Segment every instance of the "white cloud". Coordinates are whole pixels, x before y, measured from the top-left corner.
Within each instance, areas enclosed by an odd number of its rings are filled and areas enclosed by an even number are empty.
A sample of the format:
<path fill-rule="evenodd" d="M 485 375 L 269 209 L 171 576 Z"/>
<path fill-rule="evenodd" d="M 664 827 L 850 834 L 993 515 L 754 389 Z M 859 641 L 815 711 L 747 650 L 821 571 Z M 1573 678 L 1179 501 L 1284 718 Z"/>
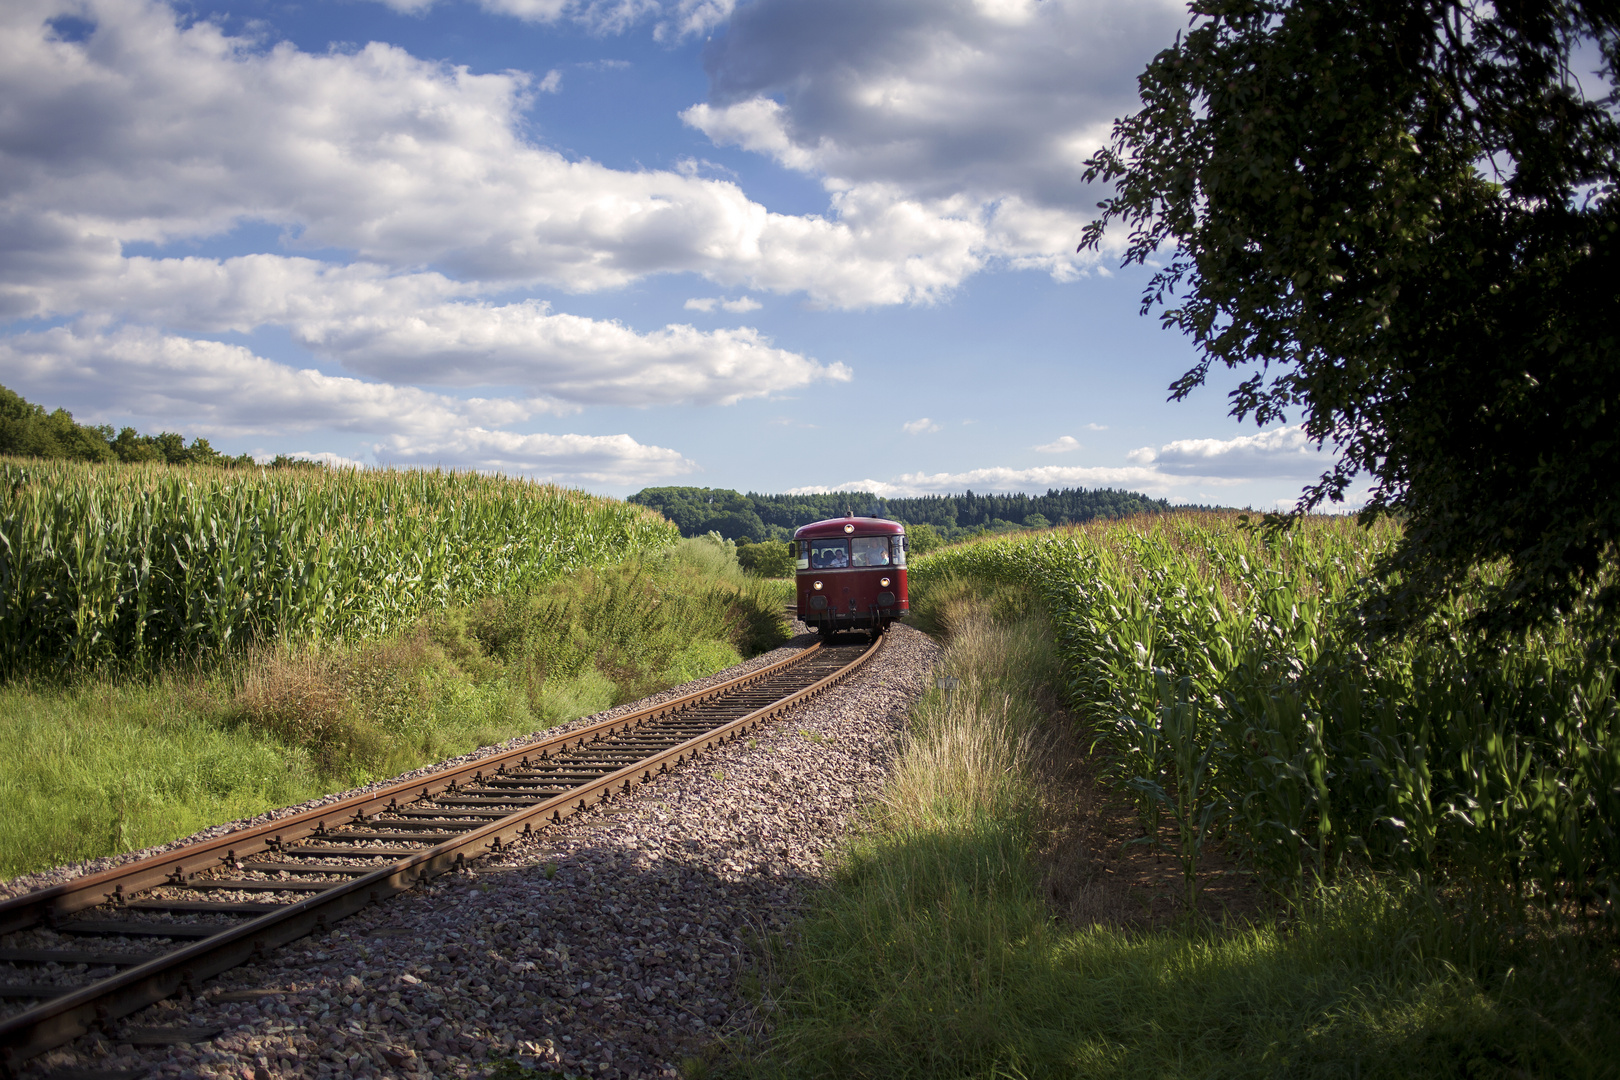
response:
<path fill-rule="evenodd" d="M 537 91 L 544 93 L 559 93 L 561 89 L 562 73 L 557 69 L 551 69 L 546 74 L 536 85 Z"/>
<path fill-rule="evenodd" d="M 604 436 L 529 434 L 469 428 L 435 438 L 415 438 L 399 435 L 389 437 L 376 447 L 379 460 L 396 465 L 440 466 L 494 472 L 526 474 L 540 480 L 561 483 L 627 487 L 680 476 L 695 471 L 696 466 L 674 450 L 640 444 L 628 435 Z"/>
<path fill-rule="evenodd" d="M 695 466 L 674 450 L 639 444 L 627 435 L 607 436 L 527 434 L 498 430 L 545 412 L 544 402 L 505 399 L 457 398 L 418 389 L 300 370 L 257 356 L 243 347 L 131 328 L 105 333 L 80 325 L 0 338 L 0 365 L 10 386 L 32 399 L 59 400 L 71 391 L 83 423 L 137 414 L 153 426 L 173 427 L 192 435 L 280 434 L 324 429 L 378 435 L 377 454 L 386 461 L 448 465 L 522 472 L 567 483 L 627 484 L 690 472 Z"/>
<path fill-rule="evenodd" d="M 788 494 L 823 493 L 833 491 L 869 491 L 883 497 L 908 497 L 975 490 L 981 492 L 1043 492 L 1052 488 L 1077 487 L 1117 487 L 1157 494 L 1167 494 L 1182 483 L 1178 478 L 1170 478 L 1150 468 L 1120 467 L 1043 467 L 1024 469 L 990 467 L 959 472 L 907 473 L 885 481 L 869 478 L 830 485 L 791 489 Z"/>
<path fill-rule="evenodd" d="M 654 0 L 479 0 L 480 7 L 489 12 L 511 16 L 530 23 L 572 22 L 598 34 L 622 33 L 639 22 L 652 20 L 654 40 L 671 41 L 705 33 L 728 19 L 738 0 L 676 0 L 669 2 Z M 388 7 L 405 14 L 421 14 L 432 8 L 437 0 L 377 0 Z"/>
<path fill-rule="evenodd" d="M 1045 466 L 1028 468 L 988 467 L 955 472 L 910 472 L 883 481 L 870 478 L 797 489 L 792 493 L 849 490 L 871 491 L 888 498 L 970 490 L 1037 493 L 1061 487 L 1120 487 L 1184 501 L 1215 502 L 1224 501 L 1212 493 L 1258 480 L 1296 480 L 1314 478 L 1330 464 L 1329 456 L 1317 451 L 1296 426 L 1223 440 L 1176 440 L 1160 448 L 1144 447 L 1127 454 L 1127 466 Z M 907 425 L 907 429 L 932 422 L 924 420 Z M 1068 436 L 1047 446 L 1059 447 Z"/>
<path fill-rule="evenodd" d="M 710 101 L 687 109 L 682 118 L 718 143 L 736 145 L 771 157 L 788 168 L 825 178 L 830 190 L 853 191 L 874 188 L 927 205 L 973 205 L 984 232 L 978 251 L 1017 267 L 1043 268 L 1063 279 L 1090 265 L 1072 252 L 1100 194 L 1081 183 L 1084 160 L 1106 142 L 1112 121 L 1136 108 L 1135 76 L 1184 24 L 1186 10 L 1178 0 L 1144 0 L 1130 4 L 1095 0 L 761 0 L 735 11 L 724 36 L 715 41 L 706 60 L 711 80 Z"/>
<path fill-rule="evenodd" d="M 1072 436 L 1064 435 L 1049 443 L 1032 447 L 1036 451 L 1042 453 L 1064 453 L 1082 449 L 1082 444 Z"/>
<path fill-rule="evenodd" d="M 396 272 L 432 264 L 452 276 L 489 283 L 545 283 L 577 292 L 617 287 L 650 274 L 693 271 L 723 285 L 781 292 L 805 291 L 816 305 L 843 307 L 930 301 L 945 295 L 991 256 L 991 225 L 977 204 L 918 198 L 877 184 L 832 194 L 828 216 L 772 214 L 731 182 L 656 170 L 624 171 L 572 159 L 524 138 L 523 110 L 544 82 L 516 72 L 482 74 L 413 57 L 400 48 L 375 42 L 353 52 L 305 53 L 284 42 L 265 50 L 204 20 L 179 25 L 171 8 L 141 0 L 21 0 L 0 8 L 0 137 L 8 151 L 0 163 L 0 279 L 10 283 L 69 278 L 126 244 L 219 235 L 247 221 L 280 225 L 293 246 L 346 250 Z M 82 44 L 54 40 L 45 20 L 71 10 L 96 24 Z M 575 7 L 513 0 L 504 10 L 542 20 Z M 609 4 L 578 7 L 610 22 L 631 7 Z"/>
<path fill-rule="evenodd" d="M 717 298 L 693 298 L 685 301 L 684 308 L 711 314 L 718 307 L 726 311 L 736 313 L 745 313 L 760 309 L 764 305 L 751 297 L 744 297 L 728 300 Z"/>
<path fill-rule="evenodd" d="M 1105 431 L 1109 430 L 1109 426 L 1092 423 L 1085 424 L 1087 430 L 1094 431 Z"/>
<path fill-rule="evenodd" d="M 538 301 L 496 305 L 459 300 L 471 288 L 434 273 L 390 274 L 372 263 L 335 267 L 307 259 L 255 254 L 226 260 L 111 258 L 73 282 L 20 283 L 0 293 L 0 302 L 37 317 L 57 317 L 90 311 L 197 333 L 248 332 L 266 324 L 287 326 L 296 342 L 359 373 L 383 379 L 446 386 L 517 386 L 563 406 L 612 405 L 723 404 L 797 388 L 818 380 L 848 381 L 851 373 L 842 364 L 822 365 L 799 354 L 776 348 L 756 330 L 744 328 L 703 331 L 677 324 L 644 335 L 616 322 L 555 313 Z M 722 305 L 738 311 L 739 300 Z"/>
<path fill-rule="evenodd" d="M 251 456 L 260 465 L 270 464 L 277 456 L 285 456 L 293 459 L 318 461 L 332 468 L 345 469 L 364 469 L 368 467 L 367 462 L 329 451 L 320 451 L 300 450 L 287 453 L 266 451 L 261 449 L 253 452 Z"/>
<path fill-rule="evenodd" d="M 203 434 L 265 434 L 322 429 L 369 433 L 403 431 L 415 434 L 439 433 L 474 424 L 508 425 L 546 411 L 546 404 L 505 399 L 461 399 L 413 388 L 301 370 L 260 357 L 244 347 L 165 334 L 145 328 L 125 328 L 106 334 L 89 325 L 13 335 L 0 340 L 0 365 L 7 373 L 7 382 L 31 399 L 60 400 L 71 391 L 83 422 L 121 415 L 137 415 L 159 424 L 182 425 Z"/>
<path fill-rule="evenodd" d="M 1168 477 L 1154 469 L 1135 467 L 1091 467 L 1070 466 L 1025 468 L 992 467 L 956 472 L 924 473 L 920 472 L 903 474 L 875 488 L 862 488 L 887 497 L 896 497 L 971 490 L 1003 492 L 1042 492 L 1051 488 L 1076 487 L 1120 487 L 1155 494 L 1165 494 L 1182 485 L 1180 479 Z"/>
<path fill-rule="evenodd" d="M 409 315 L 360 315 L 302 327 L 299 338 L 317 353 L 340 357 L 347 368 L 358 372 L 428 384 L 456 386 L 513 385 L 570 405 L 733 404 L 740 400 L 804 386 L 818 380 L 847 381 L 853 376 L 843 364 L 821 365 L 798 354 L 775 348 L 755 329 L 743 328 L 702 331 L 679 323 L 642 335 L 616 322 L 549 313 L 544 303 L 532 301 L 504 306 L 451 304 L 421 309 Z"/>
<path fill-rule="evenodd" d="M 913 435 L 941 431 L 941 425 L 926 417 L 904 423 L 901 428 L 906 434 Z"/>
<path fill-rule="evenodd" d="M 1172 441 L 1158 448 L 1144 447 L 1131 452 L 1127 458 L 1137 464 L 1151 467 L 1166 474 L 1240 480 L 1263 478 L 1307 480 L 1318 476 L 1333 465 L 1333 455 L 1308 438 L 1301 427 L 1290 426 L 1230 439 L 1189 439 Z"/>

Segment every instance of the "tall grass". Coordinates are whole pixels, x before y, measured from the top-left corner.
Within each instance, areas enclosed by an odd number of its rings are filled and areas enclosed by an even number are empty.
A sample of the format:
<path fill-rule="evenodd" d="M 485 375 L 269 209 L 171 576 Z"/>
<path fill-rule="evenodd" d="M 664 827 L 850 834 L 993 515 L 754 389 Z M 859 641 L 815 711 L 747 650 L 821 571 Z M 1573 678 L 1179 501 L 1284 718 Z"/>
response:
<path fill-rule="evenodd" d="M 0 461 L 0 677 L 102 668 L 151 671 L 176 660 L 215 656 L 258 641 L 353 641 L 380 637 L 405 627 L 424 611 L 539 585 L 569 570 L 624 558 L 674 542 L 679 532 L 659 515 L 633 505 L 524 481 L 439 471 L 224 471 L 210 468 Z"/>
<path fill-rule="evenodd" d="M 775 598 L 731 564 L 712 561 L 697 540 L 610 567 L 583 570 L 522 593 L 505 594 L 431 612 L 383 640 L 316 647 L 274 643 L 218 664 L 133 680 L 103 672 L 69 682 L 12 680 L 0 690 L 0 813 L 0 878 L 159 843 L 213 824 L 350 787 L 607 708 L 710 673 L 783 642 L 787 631 Z"/>
<path fill-rule="evenodd" d="M 1514 938 L 1481 920 L 1461 920 L 1416 876 L 1347 874 L 1296 902 L 1278 920 L 1214 932 L 1190 922 L 1150 933 L 1058 923 L 1043 901 L 1037 857 L 1046 827 L 1072 793 L 1054 780 L 1067 752 L 1051 733 L 1063 720 L 1041 706 L 1064 691 L 1064 666 L 1026 584 L 985 584 L 936 572 L 916 595 L 919 619 L 947 636 L 943 668 L 962 681 L 949 698 L 933 690 L 915 706 L 912 732 L 872 816 L 841 852 L 832 886 L 812 897 L 811 915 L 773 960 L 771 1030 L 762 1047 L 732 1062 L 740 1074 L 766 1077 L 953 1078 L 1121 1078 L 1612 1076 L 1620 1035 L 1613 1018 L 1620 991 L 1607 944 L 1574 934 Z"/>
<path fill-rule="evenodd" d="M 1457 632 L 1466 607 L 1445 611 L 1426 634 L 1369 647 L 1345 632 L 1343 616 L 1375 558 L 1395 537 L 1388 525 L 1368 533 L 1344 518 L 1316 520 L 1278 538 L 1267 538 L 1230 515 L 1178 515 L 1091 526 L 1042 537 L 1013 537 L 954 548 L 915 561 L 910 577 L 918 593 L 950 578 L 1019 584 L 1037 590 L 1049 610 L 1066 672 L 1065 693 L 1107 757 L 1112 781 L 1135 796 L 1149 836 L 1165 819 L 1175 826 L 1191 890 L 1202 843 L 1215 831 L 1230 837 L 1277 888 L 1289 893 L 1348 864 L 1437 875 L 1566 911 L 1568 904 L 1620 913 L 1620 710 L 1613 666 L 1560 630 L 1531 635 L 1507 648 L 1488 647 Z"/>

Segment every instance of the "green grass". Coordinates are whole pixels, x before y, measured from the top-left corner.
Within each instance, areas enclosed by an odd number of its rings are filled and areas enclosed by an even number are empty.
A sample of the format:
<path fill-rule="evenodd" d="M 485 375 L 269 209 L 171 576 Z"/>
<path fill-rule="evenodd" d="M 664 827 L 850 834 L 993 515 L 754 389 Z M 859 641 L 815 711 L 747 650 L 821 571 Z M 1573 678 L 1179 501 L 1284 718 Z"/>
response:
<path fill-rule="evenodd" d="M 721 1071 L 755 1077 L 985 1078 L 1086 1077 L 1612 1077 L 1620 1060 L 1620 988 L 1614 940 L 1603 927 L 1508 926 L 1492 922 L 1461 894 L 1437 892 L 1410 875 L 1347 873 L 1249 926 L 1221 927 L 1204 922 L 1140 931 L 1057 923 L 1043 901 L 1042 841 L 1072 795 L 1061 781 L 1065 750 L 1047 712 L 1066 671 L 1030 587 L 1007 583 L 978 587 L 939 577 L 918 596 L 919 622 L 949 631 L 943 667 L 962 680 L 949 703 L 935 690 L 918 702 L 912 734 L 869 821 L 842 849 L 831 886 L 818 894 L 791 947 L 772 949 L 763 986 L 774 1003 L 767 1040 L 721 1061 Z"/>
<path fill-rule="evenodd" d="M 694 540 L 611 568 L 580 571 L 530 592 L 499 596 L 432 614 L 380 642 L 313 649 L 271 648 L 231 664 L 137 680 L 94 674 L 64 683 L 15 682 L 0 688 L 0 821 L 0 878 L 159 843 L 213 824 L 344 789 L 607 708 L 718 670 L 786 640 L 775 596 Z"/>
<path fill-rule="evenodd" d="M 306 800 L 326 790 L 307 755 L 221 721 L 205 701 L 189 700 L 180 679 L 171 683 L 125 686 L 99 682 L 41 690 L 24 685 L 0 686 L 0 742 L 7 750 L 0 768 L 0 877 L 160 843 L 215 823 Z"/>

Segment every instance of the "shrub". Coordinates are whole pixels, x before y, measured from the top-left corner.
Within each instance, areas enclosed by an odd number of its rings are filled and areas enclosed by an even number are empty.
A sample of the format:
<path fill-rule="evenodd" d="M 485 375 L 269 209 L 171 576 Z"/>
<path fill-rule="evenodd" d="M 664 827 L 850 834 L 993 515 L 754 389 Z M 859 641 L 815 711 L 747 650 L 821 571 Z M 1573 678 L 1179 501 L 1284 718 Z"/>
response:
<path fill-rule="evenodd" d="M 791 577 L 795 572 L 795 564 L 789 543 L 772 541 L 757 543 L 742 543 L 737 546 L 737 561 L 743 569 L 757 576 L 765 578 L 776 578 Z"/>

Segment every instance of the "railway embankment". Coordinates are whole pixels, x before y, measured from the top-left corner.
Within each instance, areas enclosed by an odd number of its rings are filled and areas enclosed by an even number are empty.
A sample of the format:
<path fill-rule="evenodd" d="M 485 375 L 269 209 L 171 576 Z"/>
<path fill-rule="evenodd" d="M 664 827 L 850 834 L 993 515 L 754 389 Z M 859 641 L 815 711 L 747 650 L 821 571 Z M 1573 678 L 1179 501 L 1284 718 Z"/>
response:
<path fill-rule="evenodd" d="M 899 627 L 882 653 L 835 691 L 796 707 L 748 740 L 717 749 L 624 797 L 351 918 L 131 1018 L 128 1023 L 197 1034 L 191 1045 L 141 1047 L 93 1035 L 35 1061 L 31 1070 L 144 1070 L 152 1076 L 282 1077 L 527 1075 L 530 1071 L 617 1077 L 679 1076 L 683 1062 L 760 1031 L 760 998 L 743 994 L 766 955 L 760 943 L 790 932 L 814 884 L 826 878 L 825 855 L 844 837 L 855 812 L 880 789 L 915 700 L 921 695 L 938 646 L 918 632 Z M 767 663 L 780 654 L 766 654 L 713 680 Z"/>

